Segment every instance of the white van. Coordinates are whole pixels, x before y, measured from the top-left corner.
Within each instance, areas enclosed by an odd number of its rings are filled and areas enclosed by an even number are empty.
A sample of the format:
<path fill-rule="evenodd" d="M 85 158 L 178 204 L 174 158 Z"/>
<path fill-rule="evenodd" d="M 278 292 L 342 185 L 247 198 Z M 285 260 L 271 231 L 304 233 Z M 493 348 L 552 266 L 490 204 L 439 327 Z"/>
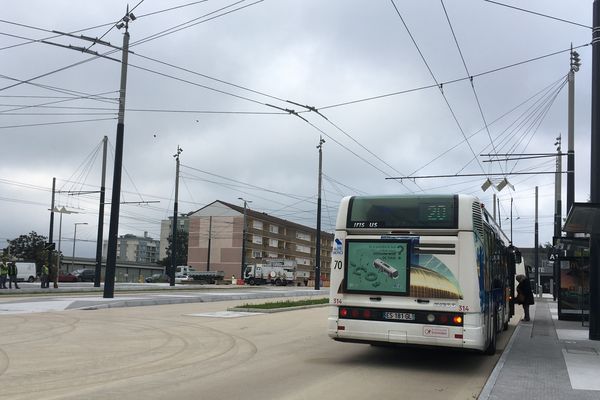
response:
<path fill-rule="evenodd" d="M 36 271 L 36 264 L 32 262 L 16 262 L 17 270 L 18 268 L 17 275 L 17 281 L 23 281 L 34 282 L 37 276 Z"/>

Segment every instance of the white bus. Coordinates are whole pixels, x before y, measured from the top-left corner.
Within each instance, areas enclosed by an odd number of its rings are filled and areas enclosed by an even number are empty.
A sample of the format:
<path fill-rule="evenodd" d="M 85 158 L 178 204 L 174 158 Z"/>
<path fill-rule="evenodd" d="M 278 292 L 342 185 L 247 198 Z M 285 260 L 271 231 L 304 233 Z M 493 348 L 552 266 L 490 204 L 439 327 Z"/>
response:
<path fill-rule="evenodd" d="M 423 195 L 355 196 L 342 199 L 337 218 L 332 263 L 328 335 L 338 341 L 376 344 L 387 343 L 449 347 L 478 350 L 491 354 L 495 354 L 497 334 L 507 328 L 512 312 L 509 301 L 513 295 L 515 268 L 515 249 L 476 196 L 459 195 Z"/>

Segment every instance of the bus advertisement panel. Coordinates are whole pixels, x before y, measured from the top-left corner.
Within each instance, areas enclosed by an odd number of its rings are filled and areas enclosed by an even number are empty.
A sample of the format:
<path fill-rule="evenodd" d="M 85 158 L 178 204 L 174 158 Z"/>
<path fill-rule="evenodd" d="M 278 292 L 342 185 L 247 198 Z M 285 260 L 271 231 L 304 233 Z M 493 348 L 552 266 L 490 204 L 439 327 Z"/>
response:
<path fill-rule="evenodd" d="M 349 293 L 387 293 L 399 295 L 407 295 L 409 287 L 409 263 L 411 251 L 410 241 L 353 240 L 346 243 L 346 252 L 348 260 L 346 264 L 345 290 Z"/>

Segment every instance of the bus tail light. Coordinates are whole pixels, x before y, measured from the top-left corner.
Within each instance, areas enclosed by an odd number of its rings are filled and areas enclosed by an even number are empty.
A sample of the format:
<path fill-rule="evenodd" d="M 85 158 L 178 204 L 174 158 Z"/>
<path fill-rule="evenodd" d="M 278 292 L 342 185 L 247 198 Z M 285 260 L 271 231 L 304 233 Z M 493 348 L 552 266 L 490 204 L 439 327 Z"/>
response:
<path fill-rule="evenodd" d="M 343 318 L 347 317 L 348 315 L 348 309 L 346 308 L 340 308 L 339 312 L 339 316 Z"/>
<path fill-rule="evenodd" d="M 463 321 L 463 320 L 462 316 L 458 315 L 455 315 L 453 318 L 453 323 L 456 325 L 462 325 Z"/>

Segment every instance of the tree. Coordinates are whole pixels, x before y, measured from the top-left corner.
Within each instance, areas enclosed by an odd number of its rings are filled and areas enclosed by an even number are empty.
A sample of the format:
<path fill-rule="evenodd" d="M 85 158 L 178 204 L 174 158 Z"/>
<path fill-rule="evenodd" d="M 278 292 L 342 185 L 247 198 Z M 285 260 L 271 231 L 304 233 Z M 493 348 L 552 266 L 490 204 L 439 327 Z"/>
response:
<path fill-rule="evenodd" d="M 7 257 L 9 253 L 11 257 L 29 261 L 34 261 L 39 269 L 41 265 L 48 262 L 48 251 L 45 247 L 46 245 L 47 237 L 38 234 L 34 231 L 33 231 L 26 235 L 20 235 L 18 238 L 8 241 L 8 247 L 3 250 L 3 255 Z"/>
<path fill-rule="evenodd" d="M 189 233 L 184 230 L 178 230 L 177 235 L 177 247 L 175 252 L 176 258 L 175 265 L 187 265 L 188 255 L 188 243 Z M 171 265 L 172 234 L 167 238 L 168 244 L 166 250 L 167 256 L 161 260 L 161 264 L 166 267 L 172 266 Z"/>

